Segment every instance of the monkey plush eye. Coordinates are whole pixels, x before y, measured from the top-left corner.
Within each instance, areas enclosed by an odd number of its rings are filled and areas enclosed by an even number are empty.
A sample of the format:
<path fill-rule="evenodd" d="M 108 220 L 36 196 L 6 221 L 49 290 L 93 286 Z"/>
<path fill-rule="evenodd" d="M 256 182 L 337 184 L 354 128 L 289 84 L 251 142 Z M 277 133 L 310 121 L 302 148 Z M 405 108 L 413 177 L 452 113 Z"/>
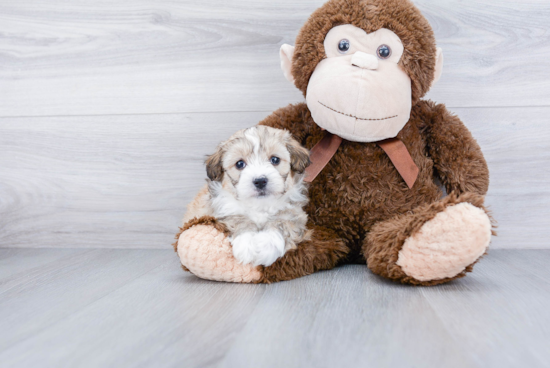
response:
<path fill-rule="evenodd" d="M 276 166 L 277 164 L 278 166 L 280 162 L 280 158 L 276 157 L 277 156 L 272 156 L 270 160 L 271 163 Z"/>
<path fill-rule="evenodd" d="M 245 168 L 246 167 L 246 163 L 242 160 L 241 160 L 239 161 L 235 164 L 235 165 L 238 170 L 241 170 Z"/>
<path fill-rule="evenodd" d="M 339 52 L 344 54 L 345 53 L 350 49 L 350 41 L 346 39 L 342 39 L 341 41 L 340 39 L 338 46 Z"/>
<path fill-rule="evenodd" d="M 390 57 L 391 55 L 391 49 L 389 46 L 385 45 L 382 45 L 378 47 L 377 52 L 377 56 L 381 59 L 386 59 Z"/>

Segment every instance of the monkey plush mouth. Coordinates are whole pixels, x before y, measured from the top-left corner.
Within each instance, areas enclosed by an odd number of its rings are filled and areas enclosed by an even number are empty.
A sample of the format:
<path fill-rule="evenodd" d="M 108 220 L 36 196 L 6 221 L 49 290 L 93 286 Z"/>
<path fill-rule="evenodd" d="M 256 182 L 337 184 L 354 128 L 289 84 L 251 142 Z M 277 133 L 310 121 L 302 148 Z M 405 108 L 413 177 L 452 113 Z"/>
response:
<path fill-rule="evenodd" d="M 351 117 L 359 120 L 372 121 L 379 121 L 391 119 L 397 117 L 398 115 L 382 118 L 362 118 L 349 114 L 344 113 L 336 110 L 326 105 L 319 101 L 318 101 L 321 105 L 330 110 L 345 116 Z"/>

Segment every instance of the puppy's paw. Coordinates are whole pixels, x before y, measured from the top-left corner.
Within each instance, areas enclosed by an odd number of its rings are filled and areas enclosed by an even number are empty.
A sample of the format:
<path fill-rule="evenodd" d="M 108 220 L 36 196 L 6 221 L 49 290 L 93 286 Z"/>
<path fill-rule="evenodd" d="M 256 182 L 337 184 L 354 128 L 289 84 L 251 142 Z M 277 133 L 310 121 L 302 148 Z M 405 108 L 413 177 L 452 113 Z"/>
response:
<path fill-rule="evenodd" d="M 246 232 L 239 235 L 230 239 L 233 255 L 240 263 L 245 264 L 252 264 L 254 259 L 254 240 L 254 233 L 250 232 Z"/>
<path fill-rule="evenodd" d="M 254 238 L 255 246 L 255 257 L 252 263 L 256 265 L 270 266 L 272 264 L 279 258 L 283 256 L 285 252 L 285 242 L 284 238 L 280 232 L 275 230 L 268 230 L 256 233 Z"/>
<path fill-rule="evenodd" d="M 232 239 L 231 242 L 233 249 L 233 254 L 235 258 L 243 264 L 251 264 L 255 266 L 261 265 L 265 266 L 269 266 L 274 263 L 277 259 L 283 256 L 285 252 L 285 240 L 280 232 L 273 230 L 267 230 L 254 233 L 250 232 L 244 233 Z"/>

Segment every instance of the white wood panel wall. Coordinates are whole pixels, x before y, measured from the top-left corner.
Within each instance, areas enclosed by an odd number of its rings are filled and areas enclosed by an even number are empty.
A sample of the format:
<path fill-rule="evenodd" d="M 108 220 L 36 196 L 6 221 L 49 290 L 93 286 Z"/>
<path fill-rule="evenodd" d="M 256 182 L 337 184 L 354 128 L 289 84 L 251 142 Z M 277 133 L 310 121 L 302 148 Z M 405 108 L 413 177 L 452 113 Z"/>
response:
<path fill-rule="evenodd" d="M 187 203 L 202 184 L 205 176 L 202 160 L 217 143 L 238 129 L 252 125 L 275 109 L 303 99 L 300 93 L 284 79 L 279 68 L 278 49 L 282 43 L 292 43 L 301 25 L 323 0 L 279 0 L 269 1 L 235 0 L 131 0 L 70 0 L 0 0 L 0 247 L 118 247 L 163 248 L 170 245 Z M 499 235 L 492 244 L 501 248 L 550 248 L 550 29 L 550 5 L 547 0 L 512 1 L 508 0 L 420 0 L 415 1 L 430 21 L 445 55 L 444 75 L 427 97 L 446 104 L 462 118 L 481 144 L 491 169 L 491 184 L 488 201 L 499 224 Z"/>

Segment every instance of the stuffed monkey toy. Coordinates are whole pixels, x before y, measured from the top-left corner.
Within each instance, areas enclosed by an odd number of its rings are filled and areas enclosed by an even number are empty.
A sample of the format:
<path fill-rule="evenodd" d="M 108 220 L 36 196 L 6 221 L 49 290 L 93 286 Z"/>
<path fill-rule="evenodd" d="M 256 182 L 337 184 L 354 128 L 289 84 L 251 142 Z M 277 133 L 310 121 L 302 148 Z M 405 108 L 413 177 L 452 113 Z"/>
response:
<path fill-rule="evenodd" d="M 269 266 L 253 266 L 239 263 L 233 258 L 226 228 L 212 217 L 195 218 L 185 223 L 177 237 L 176 249 L 184 269 L 202 278 L 223 281 L 254 283 L 267 283 L 293 279 L 348 263 L 366 264 L 371 271 L 385 278 L 412 285 L 435 285 L 463 277 L 487 250 L 492 234 L 491 219 L 483 205 L 489 182 L 488 168 L 479 146 L 463 123 L 443 105 L 421 99 L 441 76 L 443 60 L 441 49 L 437 49 L 432 28 L 417 8 L 409 0 L 330 0 L 312 14 L 297 36 L 295 47 L 284 44 L 280 49 L 281 64 L 285 77 L 304 93 L 305 102 L 281 108 L 259 123 L 288 131 L 311 152 L 312 165 L 308 168 L 309 202 L 305 208 L 312 236 Z M 445 198 L 435 178 L 439 179 L 448 194 Z"/>

